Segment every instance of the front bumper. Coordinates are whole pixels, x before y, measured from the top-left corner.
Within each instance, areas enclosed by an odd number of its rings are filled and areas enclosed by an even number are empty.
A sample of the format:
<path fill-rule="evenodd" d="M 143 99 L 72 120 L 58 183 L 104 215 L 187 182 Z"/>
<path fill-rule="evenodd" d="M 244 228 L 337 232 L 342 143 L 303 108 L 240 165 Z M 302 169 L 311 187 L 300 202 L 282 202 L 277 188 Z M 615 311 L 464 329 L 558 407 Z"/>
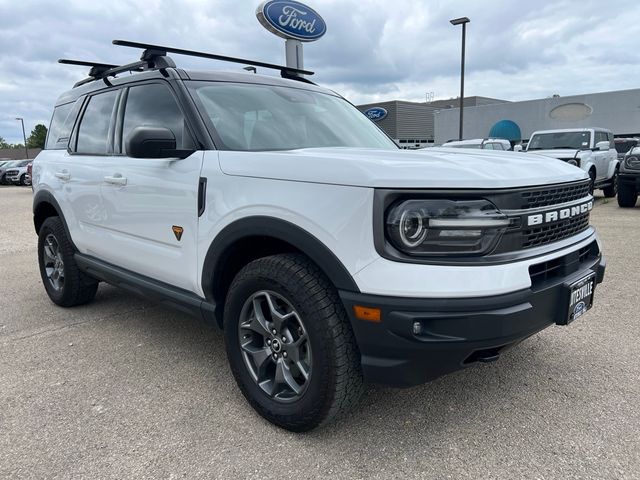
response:
<path fill-rule="evenodd" d="M 640 171 L 636 173 L 633 173 L 626 171 L 623 172 L 621 171 L 618 176 L 618 181 L 619 185 L 631 186 L 640 191 Z"/>
<path fill-rule="evenodd" d="M 551 270 L 554 275 L 546 274 L 528 289 L 489 297 L 433 299 L 399 298 L 340 291 L 342 300 L 349 315 L 361 354 L 362 369 L 366 381 L 400 387 L 406 387 L 421 384 L 475 363 L 496 360 L 502 351 L 553 324 L 565 322 L 568 304 L 567 284 L 575 281 L 593 271 L 597 273 L 597 283 L 602 283 L 606 266 L 604 258 L 598 251 L 590 257 L 569 256 Z M 353 310 L 356 305 L 382 309 L 379 323 L 357 319 Z M 419 333 L 413 333 L 416 322 L 420 325 Z"/>

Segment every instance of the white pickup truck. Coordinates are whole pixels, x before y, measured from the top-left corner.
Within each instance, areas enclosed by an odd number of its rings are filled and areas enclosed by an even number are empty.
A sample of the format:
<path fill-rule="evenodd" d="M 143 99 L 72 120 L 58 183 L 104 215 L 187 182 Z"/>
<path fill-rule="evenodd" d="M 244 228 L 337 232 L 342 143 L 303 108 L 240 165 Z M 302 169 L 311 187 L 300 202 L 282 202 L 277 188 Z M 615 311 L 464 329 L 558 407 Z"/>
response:
<path fill-rule="evenodd" d="M 615 197 L 617 193 L 617 177 L 619 169 L 619 163 L 612 132 L 601 128 L 579 128 L 538 131 L 533 133 L 527 146 L 526 151 L 553 157 L 579 167 L 590 175 L 592 190 L 596 188 L 602 189 L 605 197 Z"/>

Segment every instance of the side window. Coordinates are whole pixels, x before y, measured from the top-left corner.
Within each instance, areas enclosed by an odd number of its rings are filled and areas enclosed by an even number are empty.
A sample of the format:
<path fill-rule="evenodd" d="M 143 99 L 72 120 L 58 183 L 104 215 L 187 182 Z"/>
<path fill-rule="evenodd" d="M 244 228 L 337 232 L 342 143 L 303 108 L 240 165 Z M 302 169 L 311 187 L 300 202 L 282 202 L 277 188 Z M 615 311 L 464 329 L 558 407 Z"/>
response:
<path fill-rule="evenodd" d="M 190 148 L 193 144 L 185 124 L 185 118 L 171 92 L 167 86 L 156 83 L 131 87 L 128 92 L 124 116 L 122 137 L 123 141 L 123 152 L 126 147 L 126 142 L 134 128 L 141 126 L 148 126 L 163 127 L 172 131 L 175 136 L 177 149 Z"/>
<path fill-rule="evenodd" d="M 48 149 L 62 149 L 66 148 L 66 143 L 58 147 L 59 142 L 61 144 L 64 139 L 68 140 L 70 129 L 64 133 L 64 128 L 67 122 L 67 120 L 74 104 L 73 102 L 55 107 L 49 128 L 45 148 Z"/>
<path fill-rule="evenodd" d="M 609 139 L 607 133 L 605 132 L 596 131 L 595 134 L 595 142 L 596 146 L 599 142 L 605 141 L 609 141 Z"/>
<path fill-rule="evenodd" d="M 109 152 L 109 130 L 116 100 L 119 92 L 117 89 L 90 97 L 88 105 L 82 117 L 78 132 L 76 152 L 83 154 L 105 155 Z"/>
<path fill-rule="evenodd" d="M 494 144 L 492 143 L 485 143 L 482 148 L 484 149 L 493 150 L 494 148 Z"/>

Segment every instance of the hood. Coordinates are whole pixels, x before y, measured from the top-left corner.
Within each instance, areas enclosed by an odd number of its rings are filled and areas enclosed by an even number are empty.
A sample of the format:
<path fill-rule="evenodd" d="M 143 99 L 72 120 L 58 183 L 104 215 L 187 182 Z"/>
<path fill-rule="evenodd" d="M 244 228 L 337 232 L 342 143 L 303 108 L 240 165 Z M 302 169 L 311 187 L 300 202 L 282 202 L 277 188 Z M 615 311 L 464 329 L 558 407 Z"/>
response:
<path fill-rule="evenodd" d="M 582 150 L 574 149 L 547 149 L 545 150 L 533 150 L 527 153 L 531 154 L 542 155 L 552 157 L 558 159 L 565 159 L 574 158 Z"/>
<path fill-rule="evenodd" d="M 530 186 L 568 182 L 588 178 L 585 172 L 575 167 L 545 156 L 524 153 L 442 148 L 432 148 L 416 151 L 349 148 L 314 148 L 288 151 L 266 152 L 247 152 L 219 151 L 220 167 L 225 174 L 231 175 L 317 183 L 383 188 L 503 188 Z"/>

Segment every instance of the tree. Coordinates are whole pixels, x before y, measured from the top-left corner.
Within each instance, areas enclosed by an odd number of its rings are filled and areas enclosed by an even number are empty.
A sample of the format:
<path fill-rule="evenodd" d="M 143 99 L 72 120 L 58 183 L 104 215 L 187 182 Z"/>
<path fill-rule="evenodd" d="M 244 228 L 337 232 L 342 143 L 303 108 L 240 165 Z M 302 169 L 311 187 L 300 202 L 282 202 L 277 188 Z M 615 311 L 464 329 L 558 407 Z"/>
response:
<path fill-rule="evenodd" d="M 0 149 L 6 149 L 10 148 L 10 146 L 3 137 L 0 137 Z"/>
<path fill-rule="evenodd" d="M 37 124 L 31 132 L 31 133 L 27 140 L 27 144 L 28 148 L 44 148 L 47 133 L 47 129 L 45 125 L 41 124 Z"/>

